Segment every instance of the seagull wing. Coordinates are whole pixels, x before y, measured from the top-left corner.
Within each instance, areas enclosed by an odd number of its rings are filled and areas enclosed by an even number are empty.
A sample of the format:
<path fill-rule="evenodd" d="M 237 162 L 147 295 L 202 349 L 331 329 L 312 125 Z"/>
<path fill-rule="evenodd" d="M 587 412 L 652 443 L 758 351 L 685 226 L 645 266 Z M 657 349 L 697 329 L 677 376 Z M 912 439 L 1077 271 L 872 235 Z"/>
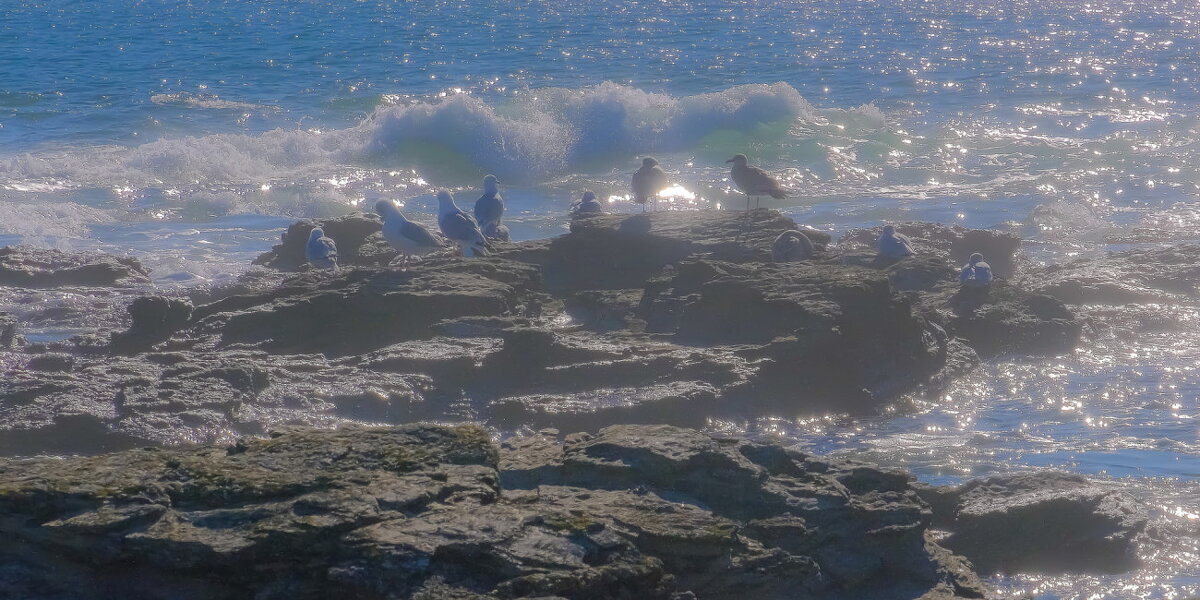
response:
<path fill-rule="evenodd" d="M 410 221 L 404 221 L 399 228 L 399 234 L 410 240 L 418 246 L 427 247 L 439 247 L 443 245 L 442 241 L 433 235 L 428 229 L 421 225 Z"/>
<path fill-rule="evenodd" d="M 499 194 L 486 194 L 477 200 L 474 207 L 474 216 L 482 231 L 487 233 L 499 225 L 505 208 L 502 196 Z"/>
<path fill-rule="evenodd" d="M 323 237 L 316 240 L 322 247 L 325 258 L 336 259 L 338 254 L 335 242 L 331 238 Z"/>
<path fill-rule="evenodd" d="M 749 187 L 752 188 L 751 194 L 765 194 L 777 199 L 782 199 L 787 197 L 786 190 L 783 189 L 775 178 L 765 171 L 756 167 L 747 167 L 747 182 Z"/>
<path fill-rule="evenodd" d="M 467 213 L 460 210 L 444 215 L 439 221 L 440 228 L 445 236 L 455 242 L 485 244 L 487 243 L 477 224 Z"/>

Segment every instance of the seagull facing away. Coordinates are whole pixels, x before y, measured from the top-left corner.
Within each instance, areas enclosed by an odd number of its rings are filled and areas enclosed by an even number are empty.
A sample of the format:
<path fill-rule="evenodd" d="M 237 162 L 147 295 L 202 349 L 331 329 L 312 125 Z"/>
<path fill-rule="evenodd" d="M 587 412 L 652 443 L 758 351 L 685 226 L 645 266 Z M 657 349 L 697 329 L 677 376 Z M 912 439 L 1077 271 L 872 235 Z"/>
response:
<path fill-rule="evenodd" d="M 982 287 L 990 285 L 993 278 L 990 265 L 984 261 L 981 253 L 974 253 L 970 256 L 968 264 L 964 266 L 960 274 L 960 282 L 971 287 Z"/>
<path fill-rule="evenodd" d="M 884 227 L 878 243 L 880 256 L 897 259 L 915 254 L 910 240 L 907 236 L 895 232 L 895 228 L 891 224 Z"/>
<path fill-rule="evenodd" d="M 382 234 L 385 240 L 403 256 L 403 264 L 402 269 L 406 270 L 412 256 L 422 256 L 443 248 L 443 242 L 422 225 L 407 220 L 399 210 L 391 201 L 381 200 L 376 203 L 375 210 L 383 219 Z"/>
<path fill-rule="evenodd" d="M 667 187 L 668 177 L 666 173 L 659 165 L 658 161 L 651 157 L 645 157 L 639 170 L 634 173 L 632 179 L 633 202 L 643 205 L 643 213 L 648 202 L 652 200 L 656 203 L 659 191 Z"/>
<path fill-rule="evenodd" d="M 336 243 L 330 238 L 324 236 L 323 228 L 314 228 L 311 232 L 305 248 L 305 256 L 308 263 L 317 268 L 338 270 Z"/>
<path fill-rule="evenodd" d="M 816 251 L 810 239 L 803 232 L 796 230 L 790 230 L 782 233 L 775 240 L 772 247 L 772 262 L 788 262 L 802 260 L 812 257 Z"/>
<path fill-rule="evenodd" d="M 473 213 L 482 233 L 488 238 L 494 238 L 501 237 L 498 231 L 505 208 L 504 201 L 498 190 L 498 179 L 493 175 L 489 174 L 483 178 L 484 193 L 475 203 Z"/>
<path fill-rule="evenodd" d="M 438 212 L 438 224 L 443 234 L 450 241 L 458 245 L 461 249 L 463 256 L 488 256 L 487 241 L 474 219 L 455 204 L 453 196 L 446 190 L 439 190 L 437 196 L 439 205 Z"/>
<path fill-rule="evenodd" d="M 750 200 L 753 196 L 756 200 L 763 195 L 768 195 L 776 199 L 782 199 L 787 198 L 787 193 L 773 177 L 764 170 L 748 165 L 746 155 L 738 154 L 725 162 L 734 164 L 731 170 L 731 177 L 736 187 L 747 196 L 747 212 L 750 208 Z"/>
<path fill-rule="evenodd" d="M 571 214 L 577 216 L 587 216 L 599 214 L 603 214 L 604 210 L 602 204 L 598 201 L 594 192 L 588 190 L 583 193 L 582 199 L 571 205 Z"/>

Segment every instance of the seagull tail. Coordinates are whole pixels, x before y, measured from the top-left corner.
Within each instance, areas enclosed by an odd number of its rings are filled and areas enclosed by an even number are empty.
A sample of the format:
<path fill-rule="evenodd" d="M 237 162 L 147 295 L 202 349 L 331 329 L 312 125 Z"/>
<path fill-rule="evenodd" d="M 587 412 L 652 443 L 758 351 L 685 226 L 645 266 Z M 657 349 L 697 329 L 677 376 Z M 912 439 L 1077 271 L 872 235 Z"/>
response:
<path fill-rule="evenodd" d="M 481 244 L 466 247 L 466 254 L 470 257 L 490 256 L 490 252 L 488 251 L 487 247 Z"/>

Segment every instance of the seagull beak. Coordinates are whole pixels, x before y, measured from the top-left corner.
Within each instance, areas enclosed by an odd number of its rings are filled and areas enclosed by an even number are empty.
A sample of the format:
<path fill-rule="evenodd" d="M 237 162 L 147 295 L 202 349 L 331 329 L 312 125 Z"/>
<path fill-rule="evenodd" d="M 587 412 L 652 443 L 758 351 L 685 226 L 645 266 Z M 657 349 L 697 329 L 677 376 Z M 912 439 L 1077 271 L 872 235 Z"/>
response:
<path fill-rule="evenodd" d="M 730 163 L 734 162 L 735 159 L 732 158 L 726 161 L 724 162 L 726 163 Z"/>

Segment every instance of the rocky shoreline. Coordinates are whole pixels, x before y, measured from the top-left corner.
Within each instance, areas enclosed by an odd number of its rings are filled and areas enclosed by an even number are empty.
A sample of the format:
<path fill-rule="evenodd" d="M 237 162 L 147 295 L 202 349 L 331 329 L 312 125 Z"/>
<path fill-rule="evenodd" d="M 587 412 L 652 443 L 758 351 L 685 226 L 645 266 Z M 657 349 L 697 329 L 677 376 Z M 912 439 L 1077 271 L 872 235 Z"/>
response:
<path fill-rule="evenodd" d="M 810 232 L 818 253 L 807 261 L 771 263 L 771 242 L 798 225 L 772 210 L 746 214 L 719 212 L 604 215 L 574 220 L 571 233 L 549 240 L 499 244 L 491 258 L 432 257 L 404 271 L 386 266 L 395 255 L 381 239 L 374 215 L 352 215 L 319 223 L 342 251 L 342 271 L 303 271 L 303 241 L 315 223 L 293 224 L 281 244 L 257 261 L 279 271 L 255 272 L 229 288 L 199 292 L 190 298 L 143 297 L 129 303 L 129 329 L 14 347 L 0 393 L 1 455 L 130 448 L 148 444 L 228 441 L 307 416 L 303 423 L 328 426 L 344 420 L 366 422 L 473 421 L 504 430 L 547 427 L 592 431 L 615 423 L 662 423 L 700 428 L 710 418 L 800 417 L 830 413 L 871 414 L 915 390 L 936 389 L 983 358 L 1003 354 L 1051 354 L 1071 350 L 1079 339 L 1082 323 L 1060 300 L 999 280 L 986 295 L 960 288 L 952 266 L 962 253 L 982 249 L 1006 275 L 1018 243 L 1009 235 L 936 225 L 901 226 L 918 244 L 919 256 L 888 264 L 858 242 L 874 233 L 853 234 L 836 247 L 825 233 Z M 80 283 L 56 275 L 76 271 L 92 257 L 61 255 L 58 268 L 35 253 L 41 280 Z"/>
<path fill-rule="evenodd" d="M 150 448 L 85 458 L 16 460 L 0 463 L 0 565 L 0 597 L 55 599 L 392 598 L 481 600 L 485 598 L 638 599 L 918 598 L 947 599 L 989 597 L 969 561 L 943 548 L 949 546 L 992 568 L 1009 568 L 1048 558 L 1052 567 L 1130 560 L 1134 540 L 1145 532 L 1146 514 L 1123 494 L 1098 489 L 1076 476 L 1051 473 L 990 479 L 954 488 L 919 487 L 909 475 L 856 462 L 823 458 L 779 446 L 662 425 L 617 425 L 592 434 L 543 431 L 498 445 L 478 426 L 406 425 L 397 427 L 288 430 L 222 447 L 166 450 Z M 941 542 L 933 526 L 950 530 Z"/>
<path fill-rule="evenodd" d="M 12 541 L 0 572 L 0 598 L 323 598 L 971 598 L 987 596 L 967 557 L 988 573 L 1050 564 L 1068 554 L 1111 571 L 1129 567 L 1147 518 L 1134 501 L 1067 474 L 1034 474 L 969 483 L 957 489 L 923 487 L 903 473 L 803 454 L 795 449 L 701 433 L 709 420 L 875 413 L 914 393 L 935 392 L 983 358 L 1068 352 L 1078 344 L 1085 321 L 1065 303 L 1109 291 L 1086 278 L 1089 266 L 1017 278 L 1016 237 L 929 223 L 900 225 L 919 250 L 917 257 L 885 262 L 869 246 L 877 231 L 853 232 L 838 242 L 809 230 L 816 254 L 805 261 L 772 262 L 772 241 L 797 224 L 771 210 L 591 216 L 573 221 L 570 233 L 550 240 L 497 244 L 490 258 L 431 257 L 400 272 L 372 214 L 295 224 L 238 284 L 185 297 L 136 296 L 147 274 L 135 261 L 9 248 L 0 264 L 14 289 L 65 288 L 129 299 L 127 325 L 41 344 L 21 339 L 22 319 L 1 315 L 0 456 L 111 453 L 70 459 L 14 458 L 0 463 L 0 527 Z M 305 269 L 302 243 L 317 224 L 338 243 L 344 269 L 334 272 Z M 976 251 L 983 251 L 1003 278 L 984 291 L 959 286 L 954 266 Z M 1062 521 L 1054 536 L 1018 524 Z M 521 433 L 497 447 L 489 432 Z"/>

